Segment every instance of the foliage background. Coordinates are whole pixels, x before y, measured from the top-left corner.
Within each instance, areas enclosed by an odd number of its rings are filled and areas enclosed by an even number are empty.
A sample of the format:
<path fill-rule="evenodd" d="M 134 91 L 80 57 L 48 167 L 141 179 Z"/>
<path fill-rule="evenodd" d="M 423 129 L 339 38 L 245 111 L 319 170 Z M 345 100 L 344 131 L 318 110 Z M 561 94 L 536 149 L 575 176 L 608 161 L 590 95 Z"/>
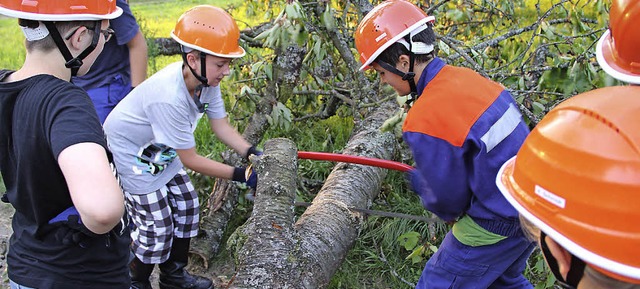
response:
<path fill-rule="evenodd" d="M 149 76 L 173 61 L 180 61 L 180 57 L 160 55 L 152 39 L 168 36 L 176 20 L 187 9 L 198 4 L 209 4 L 228 8 L 249 37 L 241 43 L 249 54 L 233 64 L 233 72 L 221 85 L 232 123 L 242 131 L 255 106 L 254 102 L 271 78 L 270 67 L 275 49 L 290 42 L 296 42 L 307 49 L 303 74 L 297 88 L 299 94 L 284 103 L 274 104 L 270 127 L 265 138 L 286 137 L 296 141 L 299 150 L 340 152 L 349 138 L 358 110 L 372 104 L 367 100 L 343 101 L 334 114 L 324 117 L 313 117 L 329 99 L 323 92 L 336 91 L 349 97 L 349 88 L 344 86 L 356 68 L 346 66 L 324 33 L 328 30 L 340 33 L 352 43 L 353 31 L 360 17 L 351 1 L 329 1 L 311 2 L 252 0 L 182 1 L 131 0 L 131 6 L 148 40 L 150 50 Z M 513 92 L 532 127 L 548 111 L 561 101 L 578 93 L 598 87 L 620 84 L 599 70 L 594 55 L 594 46 L 607 25 L 608 1 L 496 0 L 420 1 L 427 11 L 436 17 L 439 55 L 451 64 L 469 67 L 503 84 Z M 417 281 L 427 259 L 434 251 L 447 230 L 446 226 L 402 219 L 370 216 L 355 246 L 329 285 L 330 288 L 411 288 Z M 402 174 L 391 171 L 372 209 L 431 217 L 422 207 L 417 197 L 409 190 Z M 15 19 L 0 18 L 0 68 L 18 69 L 24 59 L 23 38 Z M 300 160 L 298 200 L 310 202 L 332 168 L 332 163 Z M 210 132 L 207 122 L 202 122 L 196 131 L 199 153 L 221 161 L 220 153 L 227 149 Z M 548 273 L 541 257 L 537 251 L 530 260 L 526 275 L 537 288 L 552 288 L 554 280 Z M 194 183 L 205 201 L 215 181 L 193 174 Z M 242 196 L 233 224 L 241 224 L 250 215 L 251 203 Z M 318 19 L 307 15 L 313 5 L 326 5 L 325 17 Z M 389 88 L 381 86 L 377 89 L 381 94 L 396 97 Z M 216 260 L 221 264 L 227 262 L 224 247 Z M 410 156 L 405 152 L 397 159 L 411 164 Z M 376 74 L 366 73 L 367 77 L 376 83 Z M 0 181 L 0 191 L 6 190 Z"/>

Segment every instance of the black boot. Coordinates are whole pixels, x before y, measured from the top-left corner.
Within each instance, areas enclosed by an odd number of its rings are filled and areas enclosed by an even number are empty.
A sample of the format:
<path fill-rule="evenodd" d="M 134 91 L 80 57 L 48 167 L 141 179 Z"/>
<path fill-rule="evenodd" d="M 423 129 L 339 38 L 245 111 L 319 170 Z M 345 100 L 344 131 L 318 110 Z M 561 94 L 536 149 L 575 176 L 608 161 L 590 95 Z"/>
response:
<path fill-rule="evenodd" d="M 131 289 L 152 289 L 151 282 L 150 284 L 149 278 L 154 268 L 155 264 L 146 264 L 141 261 L 135 256 L 130 264 Z"/>
<path fill-rule="evenodd" d="M 169 259 L 165 262 L 159 265 L 160 270 L 159 285 L 160 289 L 213 289 L 212 281 L 206 278 L 189 274 L 185 268 L 188 263 L 188 255 L 190 242 L 190 238 L 174 238 Z"/>

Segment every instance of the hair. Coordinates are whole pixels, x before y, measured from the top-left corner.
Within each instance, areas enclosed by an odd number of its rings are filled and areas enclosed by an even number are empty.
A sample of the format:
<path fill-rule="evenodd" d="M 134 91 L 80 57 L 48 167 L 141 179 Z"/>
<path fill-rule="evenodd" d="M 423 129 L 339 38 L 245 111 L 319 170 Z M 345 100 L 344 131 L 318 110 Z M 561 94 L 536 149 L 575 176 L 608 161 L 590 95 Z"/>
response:
<path fill-rule="evenodd" d="M 382 61 L 387 63 L 391 65 L 395 65 L 398 61 L 401 55 L 410 55 L 410 51 L 403 45 L 396 42 L 380 54 L 376 59 L 376 61 Z M 426 44 L 435 46 L 436 38 L 435 34 L 432 28 L 433 25 L 431 23 L 427 23 L 428 27 L 424 30 L 413 36 L 414 42 L 421 42 Z M 426 54 L 415 54 L 415 58 L 416 64 L 428 62 L 435 57 L 435 49 L 433 52 Z M 406 38 L 410 37 L 407 34 Z M 407 42 L 409 42 L 407 38 Z"/>
<path fill-rule="evenodd" d="M 31 41 L 25 40 L 25 45 L 26 49 L 30 52 L 34 50 L 40 50 L 45 52 L 50 51 L 57 48 L 56 44 L 50 34 L 44 38 L 39 40 Z M 68 32 L 79 26 L 94 27 L 99 21 L 66 21 L 54 22 L 57 29 L 61 37 L 65 37 Z M 21 27 L 32 28 L 36 28 L 40 25 L 40 21 L 35 20 L 23 19 L 19 19 L 19 24 Z M 89 30 L 93 33 L 92 29 Z"/>

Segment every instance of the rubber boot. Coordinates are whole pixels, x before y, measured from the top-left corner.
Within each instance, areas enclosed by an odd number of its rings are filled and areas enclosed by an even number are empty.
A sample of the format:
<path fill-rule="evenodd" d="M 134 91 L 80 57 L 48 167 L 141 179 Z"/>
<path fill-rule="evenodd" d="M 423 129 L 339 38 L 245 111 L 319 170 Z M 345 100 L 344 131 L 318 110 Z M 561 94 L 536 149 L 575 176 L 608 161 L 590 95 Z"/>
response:
<path fill-rule="evenodd" d="M 174 238 L 169 259 L 165 262 L 159 265 L 160 270 L 159 285 L 160 289 L 212 289 L 213 287 L 212 281 L 206 278 L 189 274 L 185 268 L 188 263 L 188 255 L 190 243 L 190 238 Z"/>
<path fill-rule="evenodd" d="M 151 283 L 150 283 L 149 279 L 155 265 L 153 264 L 146 264 L 141 261 L 136 257 L 134 257 L 129 267 L 130 268 L 131 286 L 132 289 L 152 289 Z"/>

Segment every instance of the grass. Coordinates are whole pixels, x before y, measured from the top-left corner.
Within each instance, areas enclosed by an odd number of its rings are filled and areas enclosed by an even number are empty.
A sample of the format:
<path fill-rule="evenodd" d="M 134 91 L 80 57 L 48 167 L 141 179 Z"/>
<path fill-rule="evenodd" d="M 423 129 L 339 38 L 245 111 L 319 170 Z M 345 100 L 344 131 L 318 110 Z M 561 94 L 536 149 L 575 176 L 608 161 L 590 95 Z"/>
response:
<path fill-rule="evenodd" d="M 25 53 L 23 46 L 24 37 L 17 23 L 17 20 L 12 18 L 0 18 L 0 35 L 2 35 L 2 41 L 0 41 L 0 68 L 14 70 L 19 68 L 24 61 Z"/>

